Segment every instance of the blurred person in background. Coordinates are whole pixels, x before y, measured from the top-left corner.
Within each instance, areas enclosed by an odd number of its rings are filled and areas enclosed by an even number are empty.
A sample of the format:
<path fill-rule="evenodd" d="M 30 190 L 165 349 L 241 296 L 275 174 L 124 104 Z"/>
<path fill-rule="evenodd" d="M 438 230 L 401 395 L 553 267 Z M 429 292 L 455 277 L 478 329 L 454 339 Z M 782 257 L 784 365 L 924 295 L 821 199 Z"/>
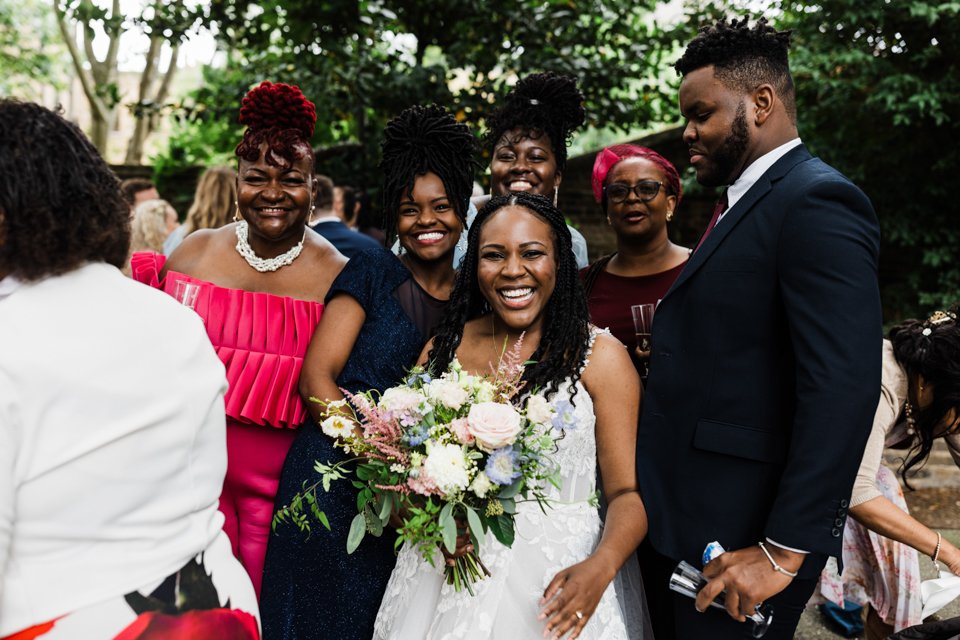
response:
<path fill-rule="evenodd" d="M 178 216 L 175 210 L 167 201 L 160 199 L 153 199 L 142 202 L 135 206 L 133 219 L 131 223 L 131 252 L 148 251 L 162 253 L 165 242 L 171 232 L 171 228 L 175 229 Z"/>
<path fill-rule="evenodd" d="M 335 195 L 340 187 L 335 187 L 330 179 L 326 176 L 318 175 L 317 180 L 318 187 L 314 210 L 308 222 L 310 227 L 329 241 L 345 256 L 349 259 L 361 251 L 379 247 L 375 240 L 357 232 L 349 226 L 343 216 L 343 203 L 341 198 L 341 206 L 338 213 Z"/>
<path fill-rule="evenodd" d="M 120 183 L 120 187 L 123 198 L 129 205 L 132 211 L 139 203 L 147 200 L 160 199 L 160 195 L 155 185 L 151 180 L 144 178 L 129 178 L 124 180 Z"/>
<path fill-rule="evenodd" d="M 184 223 L 171 232 L 163 246 L 163 255 L 170 256 L 188 234 L 200 229 L 217 229 L 229 223 L 236 212 L 237 191 L 236 187 L 237 177 L 236 171 L 232 167 L 221 166 L 207 169 L 201 176 L 198 182 L 193 201 L 188 211 Z"/>

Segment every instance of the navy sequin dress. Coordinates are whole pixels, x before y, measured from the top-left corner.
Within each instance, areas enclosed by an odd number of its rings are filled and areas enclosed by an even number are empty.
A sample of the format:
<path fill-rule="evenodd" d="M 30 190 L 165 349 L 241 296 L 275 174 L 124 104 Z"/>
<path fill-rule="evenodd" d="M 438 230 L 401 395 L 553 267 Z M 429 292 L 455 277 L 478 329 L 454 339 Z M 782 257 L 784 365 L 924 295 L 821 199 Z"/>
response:
<path fill-rule="evenodd" d="M 264 640 L 295 639 L 370 640 L 379 605 L 396 560 L 393 531 L 388 529 L 379 539 L 368 535 L 353 554 L 346 554 L 346 537 L 356 512 L 356 489 L 347 481 L 332 482 L 330 493 L 318 492 L 319 503 L 330 521 L 330 532 L 314 521 L 309 538 L 291 525 L 279 526 L 268 543 L 260 605 Z M 343 293 L 352 297 L 365 309 L 366 318 L 347 363 L 337 381 L 339 386 L 351 392 L 382 390 L 398 384 L 418 356 L 446 303 L 430 297 L 418 286 L 408 270 L 395 256 L 382 249 L 365 250 L 351 259 L 331 287 L 326 300 Z M 304 485 L 320 478 L 314 470 L 315 461 L 334 462 L 346 457 L 311 419 L 305 422 L 286 458 L 275 505 L 284 506 Z"/>

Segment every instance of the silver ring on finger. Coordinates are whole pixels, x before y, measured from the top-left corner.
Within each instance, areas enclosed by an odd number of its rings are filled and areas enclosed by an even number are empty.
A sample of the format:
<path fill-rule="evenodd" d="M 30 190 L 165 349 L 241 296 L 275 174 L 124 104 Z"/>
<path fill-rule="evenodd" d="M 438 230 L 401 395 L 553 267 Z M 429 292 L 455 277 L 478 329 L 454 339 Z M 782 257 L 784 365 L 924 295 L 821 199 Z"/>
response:
<path fill-rule="evenodd" d="M 574 612 L 578 620 L 582 620 L 584 619 L 584 615 L 582 611 L 578 610 Z"/>

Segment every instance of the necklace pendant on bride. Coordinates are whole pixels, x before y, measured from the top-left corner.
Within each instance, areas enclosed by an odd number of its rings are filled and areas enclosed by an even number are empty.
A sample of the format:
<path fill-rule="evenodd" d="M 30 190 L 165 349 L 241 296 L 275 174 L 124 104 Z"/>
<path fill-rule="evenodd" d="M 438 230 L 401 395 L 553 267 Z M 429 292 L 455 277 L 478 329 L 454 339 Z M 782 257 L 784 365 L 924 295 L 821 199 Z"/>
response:
<path fill-rule="evenodd" d="M 304 236 L 298 244 L 292 247 L 288 251 L 273 258 L 267 259 L 258 257 L 248 242 L 249 230 L 249 224 L 244 220 L 238 223 L 236 229 L 237 241 L 236 250 L 252 268 L 262 273 L 275 271 L 294 262 L 302 251 L 306 232 L 304 230 Z"/>

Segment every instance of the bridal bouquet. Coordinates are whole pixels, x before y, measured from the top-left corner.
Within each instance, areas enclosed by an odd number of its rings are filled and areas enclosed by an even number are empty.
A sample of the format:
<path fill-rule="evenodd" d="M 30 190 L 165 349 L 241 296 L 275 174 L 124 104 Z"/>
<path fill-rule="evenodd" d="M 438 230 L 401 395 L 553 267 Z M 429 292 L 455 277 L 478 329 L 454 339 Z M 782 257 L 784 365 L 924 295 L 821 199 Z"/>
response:
<path fill-rule="evenodd" d="M 307 510 L 329 530 L 329 524 L 318 504 L 317 487 L 329 490 L 330 482 L 349 477 L 358 491 L 358 515 L 353 519 L 347 538 L 347 551 L 352 554 L 367 533 L 380 536 L 394 512 L 403 520 L 395 545 L 415 544 L 424 558 L 433 565 L 440 545 L 453 554 L 459 535 L 469 534 L 475 552 L 456 558 L 455 566 L 446 566 L 447 581 L 459 591 L 465 588 L 473 595 L 472 585 L 489 573 L 480 559 L 480 544 L 488 530 L 503 545 L 511 546 L 514 539 L 514 519 L 518 500 L 535 500 L 546 509 L 545 487 L 550 483 L 559 488 L 559 469 L 551 458 L 557 437 L 574 423 L 569 402 L 552 405 L 541 393 L 530 393 L 517 406 L 524 364 L 519 360 L 519 341 L 490 376 L 474 376 L 463 371 L 456 359 L 440 378 L 432 378 L 420 367 L 412 369 L 402 385 L 385 390 L 378 398 L 375 393 L 347 394 L 347 400 L 325 404 L 327 418 L 320 424 L 324 433 L 336 439 L 336 445 L 351 454 L 352 458 L 333 464 L 316 463 L 321 480 L 297 495 L 290 505 L 277 512 L 273 525 L 290 520 L 308 532 Z"/>

